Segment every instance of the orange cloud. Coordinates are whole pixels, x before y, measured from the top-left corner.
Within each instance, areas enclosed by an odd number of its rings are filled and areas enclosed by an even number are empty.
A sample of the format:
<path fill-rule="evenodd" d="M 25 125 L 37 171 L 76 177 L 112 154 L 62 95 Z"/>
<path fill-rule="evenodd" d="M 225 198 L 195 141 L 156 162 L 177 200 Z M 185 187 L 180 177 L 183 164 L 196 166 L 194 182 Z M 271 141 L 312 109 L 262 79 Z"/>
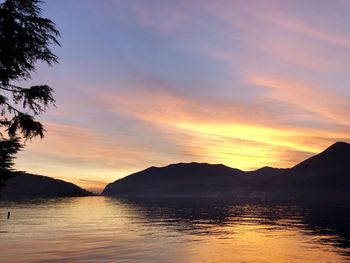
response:
<path fill-rule="evenodd" d="M 306 84 L 299 80 L 286 80 L 274 77 L 265 76 L 265 77 L 252 76 L 247 80 L 251 85 L 255 85 L 266 89 L 264 94 L 267 98 L 279 100 L 292 104 L 309 111 L 317 113 L 327 119 L 329 119 L 335 124 L 348 125 L 350 120 L 348 113 L 350 111 L 350 107 L 348 103 L 348 99 L 327 91 L 326 89 L 322 89 L 311 84 Z"/>
<path fill-rule="evenodd" d="M 188 98 L 184 98 L 159 88 L 144 88 L 140 87 L 136 90 L 102 97 L 103 104 L 107 106 L 108 110 L 119 114 L 123 114 L 142 121 L 153 127 L 166 133 L 169 141 L 186 136 L 189 140 L 180 144 L 196 161 L 203 161 L 221 163 L 243 169 L 251 169 L 266 165 L 274 165 L 280 167 L 289 167 L 306 157 L 318 152 L 335 141 L 340 139 L 347 138 L 348 133 L 339 131 L 323 130 L 317 127 L 287 126 L 279 124 L 280 120 L 271 118 L 267 121 L 258 122 L 253 118 L 247 119 L 248 109 L 246 105 L 239 109 L 239 104 L 230 108 L 225 105 L 215 104 L 211 105 Z M 267 90 L 264 96 L 273 100 L 287 101 L 294 94 L 288 94 L 294 90 L 288 86 L 292 90 L 285 89 L 286 95 L 282 92 L 281 96 L 270 97 L 270 82 L 263 82 L 257 78 L 253 78 L 250 84 L 260 86 Z M 311 96 L 306 89 L 300 89 L 300 98 Z M 242 112 L 242 115 L 236 114 L 236 111 Z M 259 110 L 263 111 L 264 107 L 260 106 Z M 263 115 L 256 114 L 258 118 Z M 251 108 L 253 112 L 257 109 Z M 292 116 L 283 116 L 287 118 Z"/>

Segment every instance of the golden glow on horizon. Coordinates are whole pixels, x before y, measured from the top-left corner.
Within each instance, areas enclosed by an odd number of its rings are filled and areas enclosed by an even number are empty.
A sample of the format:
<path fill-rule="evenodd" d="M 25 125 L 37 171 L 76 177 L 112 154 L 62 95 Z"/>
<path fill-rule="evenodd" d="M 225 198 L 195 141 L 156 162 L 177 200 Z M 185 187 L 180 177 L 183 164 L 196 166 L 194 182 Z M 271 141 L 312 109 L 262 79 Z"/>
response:
<path fill-rule="evenodd" d="M 111 141 L 113 134 L 106 134 L 76 126 L 51 123 L 48 128 L 49 132 L 44 140 L 33 144 L 29 144 L 29 149 L 23 153 L 24 156 L 29 153 L 41 159 L 42 164 L 38 170 L 37 161 L 31 156 L 26 156 L 27 162 L 21 162 L 17 168 L 66 180 L 97 192 L 101 191 L 107 183 L 151 166 L 164 166 L 171 163 L 196 161 L 197 162 L 221 163 L 231 167 L 246 170 L 251 170 L 266 166 L 271 166 L 285 168 L 290 167 L 312 155 L 320 152 L 339 138 L 346 138 L 346 133 L 293 127 L 287 128 L 276 125 L 255 125 L 242 122 L 247 120 L 236 117 L 232 119 L 220 119 L 216 120 L 202 112 L 202 106 L 170 94 L 162 93 L 156 98 L 146 93 L 138 99 L 131 99 L 129 94 L 120 94 L 116 97 L 110 96 L 105 104 L 111 106 L 113 112 L 122 112 L 126 115 L 144 121 L 148 126 L 156 128 L 167 140 L 168 146 L 161 146 L 162 153 L 155 149 L 151 142 L 145 142 L 134 137 L 125 141 L 117 136 Z M 64 169 L 61 164 L 47 167 L 46 163 L 51 163 L 52 157 L 65 162 Z M 152 134 L 144 134 L 140 139 L 155 136 Z M 172 104 L 171 110 L 163 110 L 167 104 Z M 147 107 L 150 97 L 153 107 Z M 186 105 L 191 105 L 190 110 Z M 53 147 L 56 152 L 52 153 Z"/>
<path fill-rule="evenodd" d="M 275 146 L 284 147 L 288 147 L 297 150 L 311 152 L 317 152 L 318 148 L 311 147 L 307 145 L 302 145 L 295 142 L 290 139 L 296 136 L 305 135 L 301 133 L 296 131 L 286 131 L 264 127 L 260 127 L 248 125 L 232 124 L 228 124 L 192 123 L 183 123 L 174 123 L 173 125 L 178 128 L 186 130 L 193 133 L 218 137 L 230 138 L 244 140 L 252 142 L 256 142 L 270 145 Z"/>
<path fill-rule="evenodd" d="M 307 135 L 297 131 L 285 131 L 281 129 L 276 129 L 238 124 L 222 123 L 218 124 L 208 123 L 184 123 L 180 122 L 170 124 L 175 127 L 186 131 L 202 141 L 206 154 L 216 160 L 216 162 L 225 164 L 232 167 L 247 170 L 251 170 L 260 168 L 264 166 L 273 166 L 285 168 L 294 165 L 291 161 L 287 162 L 278 156 L 280 151 L 290 150 L 309 153 L 316 153 L 320 151 L 320 147 L 306 145 L 293 139 Z M 217 142 L 212 144 L 207 143 L 211 141 Z"/>

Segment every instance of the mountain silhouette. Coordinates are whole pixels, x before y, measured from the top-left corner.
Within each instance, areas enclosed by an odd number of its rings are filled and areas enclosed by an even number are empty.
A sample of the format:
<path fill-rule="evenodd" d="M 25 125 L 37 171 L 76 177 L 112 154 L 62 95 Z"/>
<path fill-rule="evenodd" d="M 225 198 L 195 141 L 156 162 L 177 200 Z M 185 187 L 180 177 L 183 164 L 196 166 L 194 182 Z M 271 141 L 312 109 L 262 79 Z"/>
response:
<path fill-rule="evenodd" d="M 1 188 L 1 199 L 7 200 L 20 199 L 43 198 L 65 197 L 80 196 L 87 196 L 93 194 L 71 183 L 62 180 L 54 179 L 49 177 L 29 174 L 25 173 L 17 173 L 19 174 L 11 178 L 5 182 L 5 186 Z"/>
<path fill-rule="evenodd" d="M 232 187 L 240 187 L 246 184 L 246 178 L 243 171 L 235 169 L 219 164 L 195 163 L 178 163 L 159 168 L 155 167 L 151 167 L 139 172 L 130 175 L 115 182 L 115 183 L 107 185 L 103 192 L 103 195 L 138 195 L 157 196 L 161 195 L 166 196 L 190 196 L 197 193 L 206 193 L 207 195 L 216 194 L 220 191 L 230 191 Z"/>
<path fill-rule="evenodd" d="M 325 150 L 321 153 L 314 156 L 298 164 L 292 168 L 294 173 L 301 172 L 313 173 L 317 174 L 324 173 L 332 173 L 336 174 L 341 173 L 349 173 L 350 169 L 350 144 L 343 142 L 337 142 Z"/>
<path fill-rule="evenodd" d="M 246 172 L 219 164 L 195 163 L 183 163 L 173 164 L 163 167 L 152 167 L 125 177 L 107 185 L 101 195 L 112 196 L 135 197 L 215 197 L 241 200 L 245 199 L 272 200 L 314 200 L 318 201 L 337 200 L 343 200 L 350 201 L 350 143 L 340 142 L 334 144 L 321 153 L 310 158 L 290 168 L 284 169 L 265 167 L 252 171 Z"/>
<path fill-rule="evenodd" d="M 350 143 L 339 142 L 334 144 L 321 153 L 314 156 L 298 164 L 287 171 L 285 178 L 279 178 L 275 181 L 279 184 L 279 190 L 273 192 L 282 195 L 293 197 L 293 199 L 312 199 L 325 201 L 330 200 L 350 200 Z"/>

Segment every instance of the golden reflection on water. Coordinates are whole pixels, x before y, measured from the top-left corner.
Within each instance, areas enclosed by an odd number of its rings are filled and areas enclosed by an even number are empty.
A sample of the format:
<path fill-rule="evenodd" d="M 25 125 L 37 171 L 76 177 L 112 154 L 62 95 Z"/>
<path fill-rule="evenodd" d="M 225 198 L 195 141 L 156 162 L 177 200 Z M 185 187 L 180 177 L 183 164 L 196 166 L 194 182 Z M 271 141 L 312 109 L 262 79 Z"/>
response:
<path fill-rule="evenodd" d="M 303 208 L 292 206 L 242 205 L 190 203 L 142 204 L 138 202 L 129 202 L 102 197 L 74 198 L 42 200 L 27 202 L 0 202 L 0 262 L 192 262 L 343 262 L 349 259 L 349 228 L 347 207 L 332 210 Z M 11 211 L 11 219 L 6 221 L 7 211 Z"/>

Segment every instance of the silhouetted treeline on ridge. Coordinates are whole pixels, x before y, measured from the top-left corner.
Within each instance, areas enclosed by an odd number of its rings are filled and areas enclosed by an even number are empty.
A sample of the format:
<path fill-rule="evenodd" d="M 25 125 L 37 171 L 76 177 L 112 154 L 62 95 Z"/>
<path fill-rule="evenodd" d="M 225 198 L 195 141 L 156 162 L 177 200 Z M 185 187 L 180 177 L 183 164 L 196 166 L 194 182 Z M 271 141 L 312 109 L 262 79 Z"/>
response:
<path fill-rule="evenodd" d="M 152 198 L 171 197 L 227 198 L 237 200 L 277 200 L 281 201 L 304 200 L 326 201 L 333 200 L 350 201 L 350 143 L 339 142 L 334 144 L 321 153 L 306 160 L 291 168 L 281 169 L 266 167 L 253 171 L 246 172 L 219 164 L 193 163 L 181 163 L 159 168 L 152 167 L 125 177 L 107 185 L 102 194 L 108 196 Z"/>
<path fill-rule="evenodd" d="M 1 188 L 1 199 L 7 200 L 20 199 L 47 198 L 66 197 L 82 196 L 86 196 L 93 195 L 92 193 L 74 184 L 65 181 L 43 176 L 17 172 L 15 176 L 11 177 L 10 179 L 5 182 L 5 186 Z"/>

